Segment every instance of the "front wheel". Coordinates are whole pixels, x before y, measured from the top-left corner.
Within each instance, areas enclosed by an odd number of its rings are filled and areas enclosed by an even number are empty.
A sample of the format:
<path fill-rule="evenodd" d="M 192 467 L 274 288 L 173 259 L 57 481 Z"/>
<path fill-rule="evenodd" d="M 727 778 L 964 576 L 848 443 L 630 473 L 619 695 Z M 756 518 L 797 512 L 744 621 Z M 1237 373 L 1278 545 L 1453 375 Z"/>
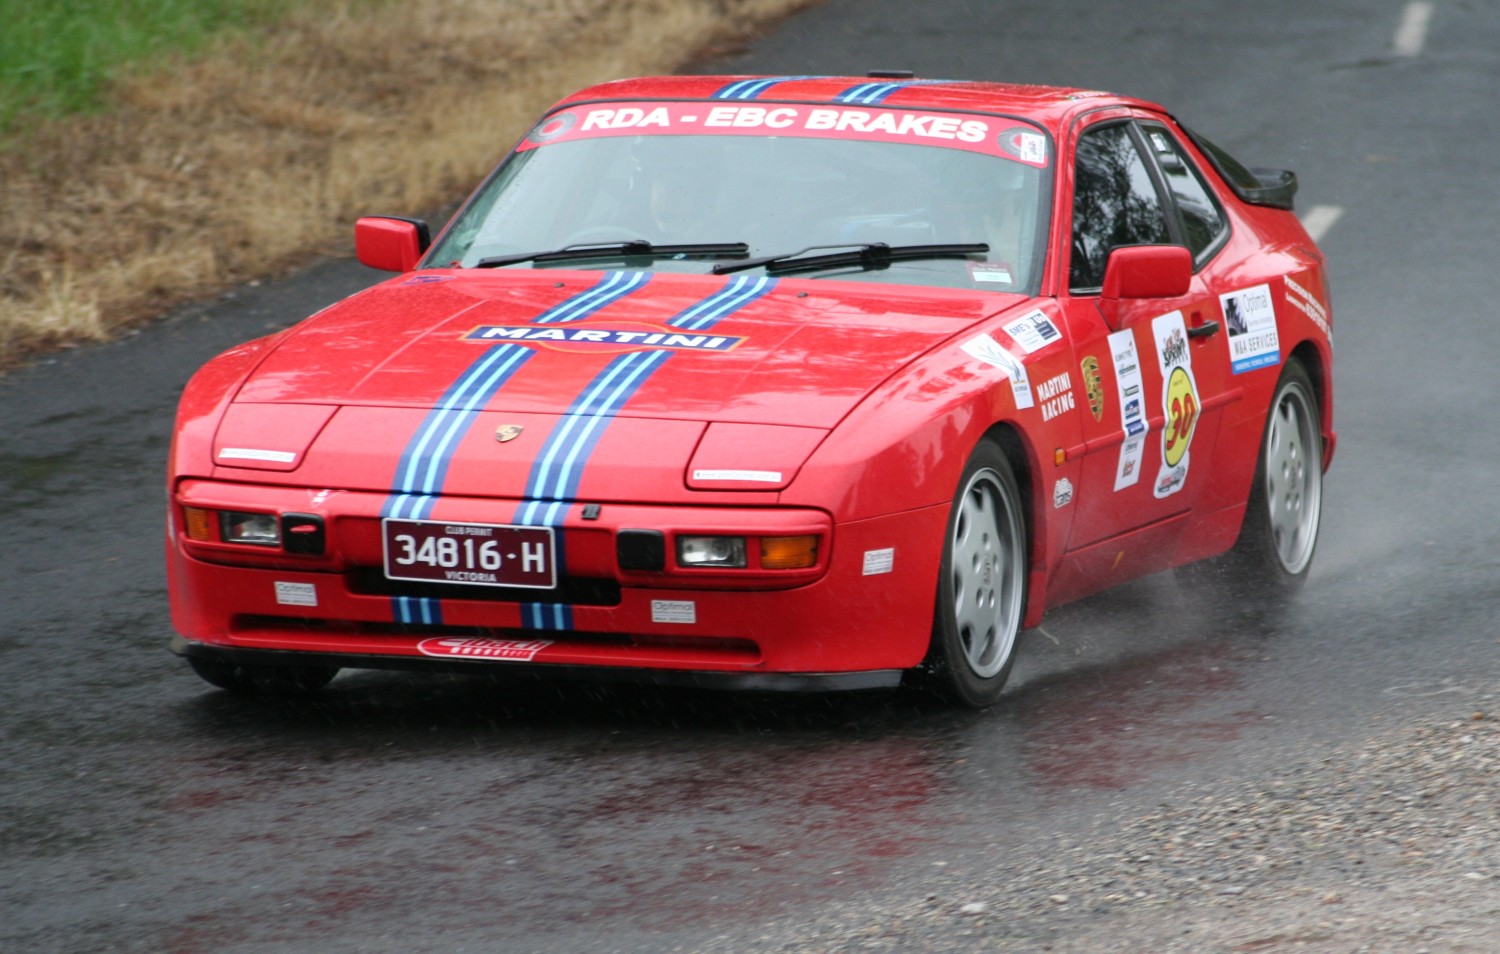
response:
<path fill-rule="evenodd" d="M 1027 574 L 1027 533 L 1024 503 L 1012 468 L 999 446 L 985 439 L 976 448 L 964 470 L 948 519 L 940 569 L 932 645 L 925 668 L 934 690 L 951 701 L 978 709 L 997 702 L 1013 664 L 1025 605 Z"/>

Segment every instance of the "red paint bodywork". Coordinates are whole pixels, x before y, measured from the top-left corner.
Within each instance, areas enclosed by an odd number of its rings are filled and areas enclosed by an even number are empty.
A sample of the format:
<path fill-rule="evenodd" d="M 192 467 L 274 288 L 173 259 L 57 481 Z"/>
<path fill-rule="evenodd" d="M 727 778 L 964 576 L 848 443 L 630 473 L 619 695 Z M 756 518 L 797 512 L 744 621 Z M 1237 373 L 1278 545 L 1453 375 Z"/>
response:
<path fill-rule="evenodd" d="M 1038 296 L 789 276 L 714 327 L 712 335 L 740 340 L 725 351 L 676 351 L 635 391 L 588 448 L 573 490 L 556 508 L 564 575 L 594 587 L 546 595 L 455 588 L 400 609 L 400 588 L 382 580 L 381 515 L 391 503 L 404 449 L 451 385 L 490 343 L 464 337 L 479 328 L 516 328 L 601 282 L 602 270 L 419 268 L 349 298 L 281 334 L 241 346 L 205 365 L 184 391 L 170 459 L 167 565 L 178 652 L 259 651 L 319 654 L 353 665 L 422 663 L 424 640 L 541 640 L 529 663 L 736 675 L 875 673 L 874 685 L 920 664 L 928 650 L 944 525 L 964 463 L 980 438 L 1004 431 L 1017 452 L 1032 534 L 1027 625 L 1036 625 L 1048 607 L 1148 573 L 1226 551 L 1240 530 L 1264 421 L 1279 371 L 1294 353 L 1311 371 L 1324 417 L 1325 467 L 1333 451 L 1331 351 L 1326 288 L 1321 255 L 1291 212 L 1242 203 L 1189 143 L 1228 216 L 1232 233 L 1179 298 L 1107 301 L 1066 290 L 1074 145 L 1084 127 L 1120 117 L 1147 118 L 1177 131 L 1172 118 L 1150 103 L 1078 90 L 942 82 L 904 86 L 873 107 L 1023 117 L 1050 135 L 1052 214 Z M 457 435 L 429 519 L 469 524 L 514 524 L 544 440 L 567 414 L 569 403 L 613 357 L 648 347 L 545 339 L 526 343 L 531 355 Z M 1151 320 L 1179 309 L 1188 328 L 1223 319 L 1218 294 L 1265 284 L 1273 297 L 1280 352 L 1272 367 L 1231 375 L 1222 334 L 1189 342 L 1202 401 L 1185 490 L 1160 500 L 1151 495 L 1151 456 L 1165 424 Z M 327 527 L 327 550 L 318 556 L 186 538 L 184 508 L 319 515 Z M 816 565 L 796 570 L 674 568 L 670 553 L 677 534 L 817 535 Z M 1072 396 L 1055 415 L 1017 405 L 1008 379 L 961 347 L 982 335 L 1006 343 L 1005 324 L 1039 309 L 1063 335 L 1030 355 L 1015 349 L 1033 388 L 1060 379 Z M 656 272 L 643 287 L 579 326 L 662 335 L 668 319 L 728 286 L 731 276 Z M 1148 472 L 1134 487 L 1112 489 L 1124 426 L 1107 335 L 1131 329 L 1143 366 Z M 578 92 L 555 109 L 600 102 L 707 101 L 735 77 L 675 77 L 624 81 Z M 662 532 L 669 556 L 663 570 L 622 569 L 616 539 L 622 529 Z M 360 244 L 379 263 L 412 266 L 409 231 L 363 223 Z M 782 80 L 774 101 L 828 105 L 857 78 Z M 502 443 L 495 432 L 510 424 L 521 434 Z"/>

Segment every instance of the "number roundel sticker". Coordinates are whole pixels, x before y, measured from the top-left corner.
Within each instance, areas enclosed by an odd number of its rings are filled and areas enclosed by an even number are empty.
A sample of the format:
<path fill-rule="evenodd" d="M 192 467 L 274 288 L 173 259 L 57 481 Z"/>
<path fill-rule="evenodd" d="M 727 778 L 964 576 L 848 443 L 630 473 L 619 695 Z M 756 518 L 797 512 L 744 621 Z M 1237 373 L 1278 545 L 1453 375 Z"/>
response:
<path fill-rule="evenodd" d="M 1159 500 L 1182 490 L 1188 478 L 1191 456 L 1189 452 L 1199 415 L 1200 407 L 1184 320 L 1180 310 L 1153 318 L 1152 327 L 1159 363 L 1164 421 L 1162 440 L 1162 463 L 1151 493 Z"/>
<path fill-rule="evenodd" d="M 1165 426 L 1163 451 L 1165 464 L 1169 467 L 1177 467 L 1191 443 L 1198 414 L 1197 397 L 1190 376 L 1182 366 L 1172 368 L 1165 385 L 1168 414 Z"/>

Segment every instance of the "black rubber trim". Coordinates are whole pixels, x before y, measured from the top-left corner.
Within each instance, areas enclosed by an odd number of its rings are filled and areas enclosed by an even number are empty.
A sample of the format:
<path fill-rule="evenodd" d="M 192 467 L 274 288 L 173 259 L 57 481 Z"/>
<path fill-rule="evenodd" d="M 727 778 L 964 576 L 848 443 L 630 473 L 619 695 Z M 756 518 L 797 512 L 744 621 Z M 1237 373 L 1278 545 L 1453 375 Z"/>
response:
<path fill-rule="evenodd" d="M 169 649 L 181 657 L 228 663 L 299 666 L 328 665 L 352 669 L 472 673 L 514 671 L 538 678 L 552 678 L 739 691 L 784 692 L 829 692 L 894 688 L 902 682 L 902 669 L 831 673 L 752 673 L 645 669 L 473 660 L 457 661 L 433 658 L 358 654 L 339 654 L 223 647 L 193 641 L 174 635 Z"/>

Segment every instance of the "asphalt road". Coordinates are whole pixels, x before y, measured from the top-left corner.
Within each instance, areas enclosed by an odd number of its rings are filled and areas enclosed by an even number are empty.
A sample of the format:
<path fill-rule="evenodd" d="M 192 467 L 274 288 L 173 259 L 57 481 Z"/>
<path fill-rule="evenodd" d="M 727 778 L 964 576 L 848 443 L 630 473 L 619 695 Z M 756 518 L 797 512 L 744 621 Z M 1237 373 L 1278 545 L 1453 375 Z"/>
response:
<path fill-rule="evenodd" d="M 925 896 L 938 868 L 1004 876 L 1005 865 L 1054 836 L 1369 738 L 1410 721 L 1494 706 L 1500 679 L 1500 525 L 1492 497 L 1500 453 L 1494 401 L 1500 322 L 1494 315 L 1500 20 L 1481 4 L 1437 0 L 1428 30 L 1401 27 L 1407 5 L 1396 0 L 1098 3 L 1081 0 L 830 0 L 711 70 L 782 73 L 909 68 L 921 74 L 1093 86 L 1154 98 L 1252 164 L 1292 166 L 1302 179 L 1299 209 L 1317 214 L 1334 281 L 1338 455 L 1326 485 L 1323 537 L 1309 587 L 1279 622 L 1239 604 L 1193 608 L 1168 575 L 1055 611 L 1027 640 L 1006 702 L 982 714 L 935 709 L 901 693 L 809 698 L 532 686 L 378 673 L 345 674 L 315 703 L 263 704 L 212 691 L 165 651 L 169 629 L 160 554 L 163 467 L 175 397 L 196 365 L 230 344 L 281 327 L 378 277 L 342 261 L 181 311 L 121 342 L 71 351 L 0 378 L 0 893 L 0 949 L 22 951 L 543 951 L 755 949 L 764 922 L 809 917 L 836 900 Z"/>

